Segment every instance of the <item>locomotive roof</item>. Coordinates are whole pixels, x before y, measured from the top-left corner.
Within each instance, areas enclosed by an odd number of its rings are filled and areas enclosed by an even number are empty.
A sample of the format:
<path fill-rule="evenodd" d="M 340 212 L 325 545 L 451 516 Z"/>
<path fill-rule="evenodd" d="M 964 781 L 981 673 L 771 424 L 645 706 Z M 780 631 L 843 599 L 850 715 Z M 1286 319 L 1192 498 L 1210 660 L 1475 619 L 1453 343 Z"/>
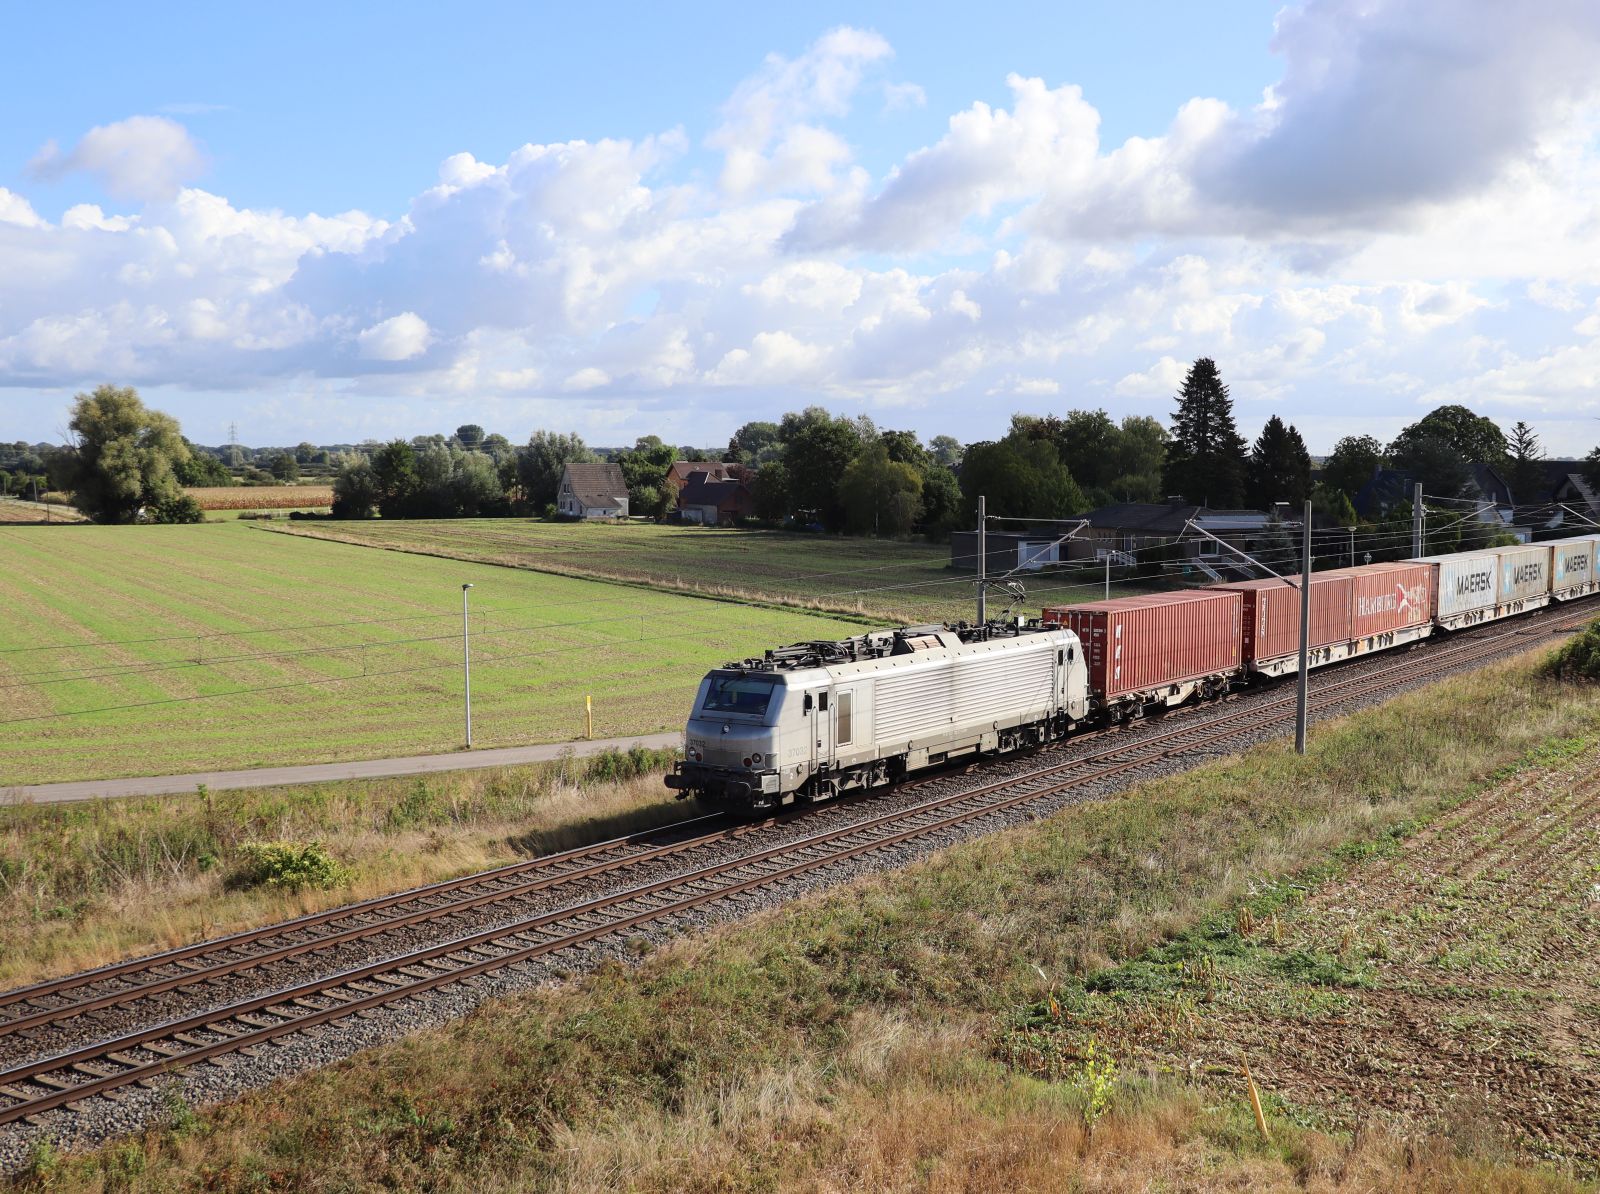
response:
<path fill-rule="evenodd" d="M 1034 623 L 1019 625 L 996 623 L 980 627 L 963 624 L 934 624 L 886 629 L 835 641 L 822 640 L 800 643 L 768 650 L 763 656 L 724 663 L 720 670 L 781 673 L 909 655 L 921 651 L 1030 635 L 1046 628 Z"/>

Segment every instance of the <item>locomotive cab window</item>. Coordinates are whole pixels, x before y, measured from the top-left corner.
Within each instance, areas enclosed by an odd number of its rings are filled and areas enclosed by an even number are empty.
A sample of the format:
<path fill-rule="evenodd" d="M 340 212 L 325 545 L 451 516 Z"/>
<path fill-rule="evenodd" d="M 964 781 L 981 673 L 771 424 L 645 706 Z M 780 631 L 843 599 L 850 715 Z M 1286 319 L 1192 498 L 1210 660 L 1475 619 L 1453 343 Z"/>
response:
<path fill-rule="evenodd" d="M 761 676 L 713 675 L 709 679 L 703 710 L 709 713 L 727 713 L 764 716 L 777 683 L 774 678 Z"/>
<path fill-rule="evenodd" d="M 841 745 L 851 744 L 852 739 L 852 692 L 842 692 L 838 694 L 837 709 L 836 744 Z"/>

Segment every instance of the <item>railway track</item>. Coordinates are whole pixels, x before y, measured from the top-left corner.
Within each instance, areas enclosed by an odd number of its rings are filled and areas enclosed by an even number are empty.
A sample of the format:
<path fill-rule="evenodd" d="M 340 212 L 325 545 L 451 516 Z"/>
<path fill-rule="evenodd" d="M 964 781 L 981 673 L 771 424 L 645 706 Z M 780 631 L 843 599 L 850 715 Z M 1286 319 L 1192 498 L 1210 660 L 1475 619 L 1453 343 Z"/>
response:
<path fill-rule="evenodd" d="M 371 962 L 144 1025 L 0 1069 L 0 1126 L 83 1103 L 226 1053 L 246 1053 L 279 1038 L 577 946 L 917 839 L 939 834 L 1170 759 L 1215 748 L 1232 750 L 1239 732 L 1292 720 L 1294 695 L 1287 691 L 1241 709 L 1209 707 L 1169 729 L 1055 761 L 1031 771 L 753 850 L 689 865 L 674 873 L 396 953 Z M 422 924 L 445 928 L 470 911 L 499 907 L 515 910 L 518 900 L 601 876 L 620 877 L 796 819 L 791 815 L 740 824 L 709 816 L 335 909 L 0 994 L 0 1039 L 24 1040 L 53 1024 L 92 1023 L 96 1013 L 177 991 L 216 996 L 229 977 Z M 1312 709 L 1323 713 L 1392 690 L 1397 680 L 1416 681 L 1506 652 L 1509 641 L 1571 629 L 1592 617 L 1585 604 L 1412 651 L 1375 670 L 1344 676 L 1326 673 L 1312 695 Z M 1067 743 L 1076 747 L 1119 736 L 1112 731 Z"/>

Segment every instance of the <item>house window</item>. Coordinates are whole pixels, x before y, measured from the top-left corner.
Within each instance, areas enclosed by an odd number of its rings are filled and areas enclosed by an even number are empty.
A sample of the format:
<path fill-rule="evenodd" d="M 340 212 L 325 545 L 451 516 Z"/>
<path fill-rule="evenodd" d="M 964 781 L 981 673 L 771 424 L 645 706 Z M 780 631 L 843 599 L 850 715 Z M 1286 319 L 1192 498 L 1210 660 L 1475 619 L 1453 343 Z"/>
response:
<path fill-rule="evenodd" d="M 836 741 L 838 745 L 846 745 L 852 742 L 852 716 L 853 696 L 852 692 L 840 692 L 837 698 L 837 720 Z"/>

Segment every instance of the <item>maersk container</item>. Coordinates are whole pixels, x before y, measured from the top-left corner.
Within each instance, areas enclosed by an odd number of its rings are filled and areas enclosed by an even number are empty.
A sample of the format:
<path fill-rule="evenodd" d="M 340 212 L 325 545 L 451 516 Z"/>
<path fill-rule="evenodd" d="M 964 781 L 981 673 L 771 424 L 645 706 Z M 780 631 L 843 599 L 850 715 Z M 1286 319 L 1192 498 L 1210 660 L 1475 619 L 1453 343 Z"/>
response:
<path fill-rule="evenodd" d="M 1514 603 L 1533 601 L 1548 597 L 1551 589 L 1551 549 L 1546 543 L 1503 547 L 1490 550 L 1498 557 L 1497 602 L 1502 606 Z"/>
<path fill-rule="evenodd" d="M 1158 695 L 1162 688 L 1237 672 L 1241 665 L 1242 594 L 1208 589 L 1148 595 L 1046 609 L 1045 621 L 1062 621 L 1079 637 L 1088 663 L 1090 691 L 1105 701 L 1139 693 Z"/>
<path fill-rule="evenodd" d="M 1492 553 L 1465 553 L 1430 556 L 1407 562 L 1432 566 L 1436 571 L 1432 615 L 1438 620 L 1446 624 L 1495 607 L 1498 582 L 1498 557 Z"/>
<path fill-rule="evenodd" d="M 1381 563 L 1331 571 L 1324 575 L 1344 575 L 1353 578 L 1351 594 L 1351 640 L 1358 640 L 1401 631 L 1431 622 L 1432 614 L 1434 567 L 1426 564 L 1408 563 Z"/>
<path fill-rule="evenodd" d="M 1551 589 L 1554 596 L 1593 588 L 1600 575 L 1596 569 L 1596 549 L 1600 544 L 1595 538 L 1583 537 L 1555 540 L 1543 545 L 1549 547 L 1552 553 L 1551 572 L 1552 578 Z"/>

